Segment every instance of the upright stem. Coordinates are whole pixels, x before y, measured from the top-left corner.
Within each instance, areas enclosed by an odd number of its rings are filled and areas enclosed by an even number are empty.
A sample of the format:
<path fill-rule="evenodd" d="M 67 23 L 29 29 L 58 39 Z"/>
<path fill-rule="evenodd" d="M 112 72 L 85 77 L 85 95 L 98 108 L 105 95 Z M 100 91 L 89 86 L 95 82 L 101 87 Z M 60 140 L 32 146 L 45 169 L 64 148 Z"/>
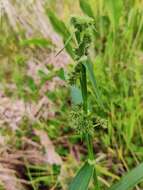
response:
<path fill-rule="evenodd" d="M 82 93 L 83 101 L 83 110 L 87 116 L 88 113 L 88 100 L 87 85 L 86 70 L 86 69 L 83 63 L 82 65 L 81 76 L 80 81 Z M 88 157 L 90 160 L 94 160 L 95 159 L 93 150 L 92 137 L 87 133 L 85 137 L 86 137 L 86 142 L 88 150 Z M 95 190 L 100 190 L 99 184 L 98 181 L 96 171 L 96 167 L 94 170 L 93 176 L 95 188 Z"/>
<path fill-rule="evenodd" d="M 88 107 L 87 103 L 88 99 L 87 101 L 88 97 L 87 92 L 87 84 L 86 73 L 86 69 L 84 65 L 82 63 L 81 74 L 81 79 L 80 80 L 82 93 L 83 101 L 83 109 L 86 115 L 88 112 Z"/>

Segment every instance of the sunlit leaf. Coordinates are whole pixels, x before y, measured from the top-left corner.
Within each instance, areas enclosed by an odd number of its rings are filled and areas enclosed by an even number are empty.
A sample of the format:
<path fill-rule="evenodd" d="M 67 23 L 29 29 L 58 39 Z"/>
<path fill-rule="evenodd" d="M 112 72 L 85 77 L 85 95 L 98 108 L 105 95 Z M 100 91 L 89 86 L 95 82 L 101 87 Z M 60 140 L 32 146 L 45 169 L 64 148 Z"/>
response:
<path fill-rule="evenodd" d="M 56 14 L 50 9 L 47 9 L 47 14 L 52 25 L 56 32 L 60 34 L 63 38 L 68 38 L 70 35 L 70 33 L 66 26 L 64 22 L 60 20 Z"/>
<path fill-rule="evenodd" d="M 104 0 L 105 4 L 106 5 L 109 16 L 110 19 L 113 27 L 114 31 L 116 30 L 119 24 L 119 21 L 121 17 L 123 8 L 123 1 L 121 0 Z"/>
<path fill-rule="evenodd" d="M 143 163 L 141 164 L 134 169 L 132 170 L 123 177 L 122 176 L 121 180 L 109 188 L 108 190 L 129 190 L 135 187 L 135 185 L 143 180 Z"/>
<path fill-rule="evenodd" d="M 92 85 L 93 91 L 97 99 L 97 103 L 102 107 L 103 107 L 102 100 L 101 102 L 101 97 L 97 84 L 95 76 L 93 67 L 92 63 L 90 59 L 86 59 L 88 60 L 85 62 L 85 64 L 89 77 L 90 80 Z"/>
<path fill-rule="evenodd" d="M 23 46 L 29 46 L 33 45 L 34 46 L 47 47 L 51 47 L 52 46 L 52 42 L 50 40 L 42 38 L 34 38 L 30 39 L 27 39 L 20 41 L 20 45 Z"/>
<path fill-rule="evenodd" d="M 94 167 L 87 162 L 86 162 L 79 171 L 71 183 L 69 187 L 69 190 L 87 190 L 90 182 L 91 177 L 93 176 L 94 168 Z"/>
<path fill-rule="evenodd" d="M 58 70 L 60 71 L 57 72 L 57 75 L 60 79 L 65 80 L 66 80 L 65 75 L 64 69 L 62 68 Z"/>
<path fill-rule="evenodd" d="M 69 30 L 66 26 L 64 22 L 58 18 L 58 17 L 51 9 L 47 9 L 47 14 L 50 21 L 55 31 L 63 38 L 63 42 L 65 45 L 63 49 L 65 48 L 71 57 L 74 58 L 74 54 L 73 49 L 71 43 L 72 42 L 73 44 L 73 39 L 71 38 L 72 36 Z M 67 42 L 68 40 L 68 44 Z"/>
<path fill-rule="evenodd" d="M 80 6 L 83 12 L 90 17 L 94 18 L 94 14 L 90 5 L 88 1 L 89 0 L 79 0 Z"/>
<path fill-rule="evenodd" d="M 27 77 L 27 80 L 28 86 L 32 91 L 36 91 L 37 89 L 37 87 L 32 77 Z"/>

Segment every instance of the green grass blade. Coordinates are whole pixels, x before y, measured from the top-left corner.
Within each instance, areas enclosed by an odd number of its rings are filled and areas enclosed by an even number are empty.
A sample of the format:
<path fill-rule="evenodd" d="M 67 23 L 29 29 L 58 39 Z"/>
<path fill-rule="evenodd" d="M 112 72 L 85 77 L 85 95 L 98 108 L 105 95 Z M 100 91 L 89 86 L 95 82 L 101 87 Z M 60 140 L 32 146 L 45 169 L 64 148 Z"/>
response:
<path fill-rule="evenodd" d="M 90 17 L 94 18 L 94 14 L 90 5 L 88 1 L 89 0 L 79 0 L 80 6 L 83 12 Z"/>
<path fill-rule="evenodd" d="M 103 108 L 103 103 L 102 105 L 101 97 L 97 84 L 95 76 L 93 67 L 92 63 L 90 59 L 88 59 L 85 63 L 85 64 L 89 77 L 90 80 L 92 85 L 93 91 L 97 99 L 97 103 Z"/>
<path fill-rule="evenodd" d="M 52 10 L 48 9 L 47 10 L 47 14 L 50 21 L 54 29 L 63 39 L 64 47 L 72 58 L 74 59 L 74 53 L 72 45 L 73 42 L 74 44 L 74 41 L 72 37 L 72 35 L 66 26 L 64 22 L 57 17 L 57 16 Z"/>
<path fill-rule="evenodd" d="M 33 38 L 29 39 L 21 40 L 20 43 L 21 46 L 30 46 L 31 45 L 41 47 L 49 47 L 53 46 L 52 42 L 50 40 L 42 38 Z"/>
<path fill-rule="evenodd" d="M 65 38 L 69 38 L 70 34 L 71 36 L 70 32 L 63 21 L 60 20 L 57 16 L 51 9 L 47 9 L 47 14 L 50 21 L 55 31 L 59 34 L 65 39 Z"/>
<path fill-rule="evenodd" d="M 69 42 L 67 38 L 66 41 L 64 38 L 63 42 L 64 40 L 64 45 L 66 50 L 73 60 L 75 58 L 75 54 L 74 49 L 71 44 L 70 41 Z M 73 35 L 69 36 L 72 37 L 72 36 Z M 66 42 L 68 41 L 68 43 Z"/>
<path fill-rule="evenodd" d="M 92 176 L 93 176 L 94 168 L 94 167 L 87 162 L 85 162 L 85 163 L 79 171 L 71 183 L 69 187 L 69 190 L 87 190 Z"/>
<path fill-rule="evenodd" d="M 122 14 L 123 6 L 123 1 L 121 0 L 105 0 L 105 5 L 106 5 L 110 20 L 111 21 L 114 32 L 115 32 L 119 24 L 119 21 Z"/>
<path fill-rule="evenodd" d="M 127 174 L 118 182 L 109 188 L 108 190 L 129 190 L 136 186 L 138 182 L 139 183 L 143 178 L 143 163 L 141 164 L 134 169 L 132 170 Z"/>

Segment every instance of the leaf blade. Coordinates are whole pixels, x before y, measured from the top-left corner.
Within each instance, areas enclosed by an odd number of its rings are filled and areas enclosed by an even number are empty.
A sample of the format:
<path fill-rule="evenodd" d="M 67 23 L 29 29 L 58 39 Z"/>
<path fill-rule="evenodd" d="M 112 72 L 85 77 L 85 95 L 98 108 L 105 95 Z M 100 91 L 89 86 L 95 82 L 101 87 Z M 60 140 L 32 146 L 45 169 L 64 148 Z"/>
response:
<path fill-rule="evenodd" d="M 84 65 L 85 65 L 86 68 L 89 75 L 89 78 L 92 85 L 93 91 L 97 99 L 97 103 L 103 108 L 103 103 L 102 105 L 101 97 L 98 87 L 95 76 L 94 71 L 91 60 L 89 59 L 87 59 L 87 60 Z"/>
<path fill-rule="evenodd" d="M 110 187 L 108 190 L 128 190 L 132 188 L 143 179 L 143 163 L 141 164 L 132 170 L 127 174 L 118 182 Z"/>
<path fill-rule="evenodd" d="M 74 44 L 74 39 L 73 41 L 72 35 L 67 27 L 63 21 L 59 19 L 57 15 L 50 9 L 46 9 L 48 10 L 46 11 L 49 19 L 55 31 L 63 38 L 63 42 L 65 46 L 64 47 L 69 54 L 72 57 L 70 58 L 74 58 L 75 54 L 74 56 L 74 53 L 72 45 Z"/>
<path fill-rule="evenodd" d="M 20 43 L 21 46 L 30 46 L 31 45 L 43 47 L 49 47 L 53 46 L 52 42 L 50 40 L 42 38 L 33 38 L 29 39 L 21 40 Z"/>
<path fill-rule="evenodd" d="M 105 0 L 105 4 L 107 8 L 108 14 L 113 27 L 114 31 L 115 32 L 119 24 L 119 21 L 122 14 L 123 6 L 123 1 L 121 0 L 115 0 L 117 1 L 113 0 Z"/>
<path fill-rule="evenodd" d="M 79 0 L 80 6 L 83 12 L 90 17 L 94 18 L 94 14 L 90 5 L 88 1 L 87 3 L 87 0 Z"/>
<path fill-rule="evenodd" d="M 70 35 L 70 33 L 64 22 L 58 18 L 56 14 L 50 9 L 46 9 L 48 10 L 46 11 L 49 19 L 55 31 L 59 34 L 64 38 L 68 38 Z"/>
<path fill-rule="evenodd" d="M 92 176 L 94 171 L 94 167 L 87 162 L 85 162 L 85 163 L 79 171 L 73 180 L 69 187 L 69 190 L 87 190 L 88 186 L 90 182 L 90 180 Z"/>

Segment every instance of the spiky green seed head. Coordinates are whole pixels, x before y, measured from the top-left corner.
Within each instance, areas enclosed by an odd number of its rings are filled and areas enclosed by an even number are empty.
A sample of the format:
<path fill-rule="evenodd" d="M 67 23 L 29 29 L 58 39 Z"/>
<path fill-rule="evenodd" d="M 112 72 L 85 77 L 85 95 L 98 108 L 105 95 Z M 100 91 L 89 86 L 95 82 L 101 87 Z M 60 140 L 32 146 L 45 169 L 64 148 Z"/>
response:
<path fill-rule="evenodd" d="M 72 16 L 71 19 L 71 24 L 77 29 L 81 31 L 84 29 L 85 29 L 89 27 L 94 24 L 94 19 L 87 17 L 85 17 L 81 16 L 83 17 L 77 16 Z"/>

